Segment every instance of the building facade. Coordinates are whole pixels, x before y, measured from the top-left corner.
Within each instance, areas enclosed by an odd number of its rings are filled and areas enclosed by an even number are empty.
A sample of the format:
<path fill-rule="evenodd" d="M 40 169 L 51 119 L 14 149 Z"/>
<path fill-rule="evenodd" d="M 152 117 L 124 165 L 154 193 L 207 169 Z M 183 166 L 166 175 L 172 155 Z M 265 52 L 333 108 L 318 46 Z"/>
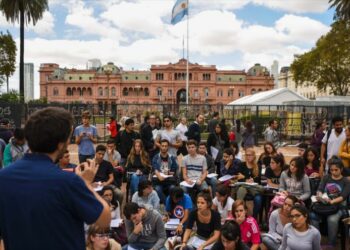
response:
<path fill-rule="evenodd" d="M 45 63 L 40 66 L 40 98 L 46 98 L 50 102 L 61 102 L 65 103 L 76 102 L 99 104 L 106 103 L 135 104 L 156 104 L 160 103 L 175 104 L 186 103 L 186 60 L 182 59 L 175 63 L 171 63 L 163 65 L 151 65 L 150 71 L 126 71 L 111 63 L 96 69 L 81 70 L 75 69 L 61 69 L 58 64 L 50 63 Z M 226 104 L 238 98 L 258 92 L 272 89 L 274 85 L 273 79 L 266 67 L 257 64 L 252 67 L 246 72 L 243 70 L 218 70 L 215 65 L 203 65 L 189 63 L 189 104 Z"/>
<path fill-rule="evenodd" d="M 24 63 L 24 98 L 25 102 L 27 102 L 34 99 L 34 64 L 32 63 Z"/>

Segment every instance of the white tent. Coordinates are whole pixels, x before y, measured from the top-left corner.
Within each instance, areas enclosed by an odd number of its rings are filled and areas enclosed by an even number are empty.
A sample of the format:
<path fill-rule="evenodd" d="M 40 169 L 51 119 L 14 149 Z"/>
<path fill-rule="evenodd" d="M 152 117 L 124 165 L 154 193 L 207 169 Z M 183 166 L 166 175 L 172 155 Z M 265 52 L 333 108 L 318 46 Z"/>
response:
<path fill-rule="evenodd" d="M 289 101 L 305 101 L 310 100 L 303 96 L 302 96 L 295 92 L 287 88 L 278 88 L 280 89 L 275 89 L 267 91 L 261 92 L 251 95 L 246 96 L 238 99 L 226 105 L 283 105 L 284 102 Z"/>

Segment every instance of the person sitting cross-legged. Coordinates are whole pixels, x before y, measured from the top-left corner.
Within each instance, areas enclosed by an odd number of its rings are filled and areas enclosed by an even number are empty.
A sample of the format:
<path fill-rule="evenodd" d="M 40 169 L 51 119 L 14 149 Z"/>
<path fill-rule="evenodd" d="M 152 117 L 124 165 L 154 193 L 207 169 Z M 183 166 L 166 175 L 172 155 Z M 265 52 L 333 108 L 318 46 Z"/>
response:
<path fill-rule="evenodd" d="M 124 245 L 122 249 L 127 250 L 129 246 L 133 249 L 143 249 L 162 250 L 166 250 L 164 245 L 166 240 L 166 234 L 163 221 L 161 215 L 157 211 L 144 208 L 135 203 L 131 202 L 126 204 L 124 208 L 125 222 L 127 232 L 128 240 L 128 245 Z"/>
<path fill-rule="evenodd" d="M 155 175 L 153 178 L 153 184 L 156 191 L 160 199 L 161 203 L 165 204 L 165 197 L 169 194 L 169 190 L 177 185 L 177 175 L 176 175 L 178 168 L 177 158 L 173 156 L 168 153 L 169 141 L 163 138 L 160 142 L 160 153 L 156 154 L 153 158 L 152 163 L 153 170 Z"/>
<path fill-rule="evenodd" d="M 139 182 L 138 189 L 138 191 L 133 194 L 132 198 L 132 202 L 136 203 L 140 206 L 142 206 L 148 209 L 152 209 L 159 210 L 160 205 L 160 201 L 156 191 L 154 191 L 152 185 L 151 181 L 147 180 L 142 180 L 144 181 Z"/>

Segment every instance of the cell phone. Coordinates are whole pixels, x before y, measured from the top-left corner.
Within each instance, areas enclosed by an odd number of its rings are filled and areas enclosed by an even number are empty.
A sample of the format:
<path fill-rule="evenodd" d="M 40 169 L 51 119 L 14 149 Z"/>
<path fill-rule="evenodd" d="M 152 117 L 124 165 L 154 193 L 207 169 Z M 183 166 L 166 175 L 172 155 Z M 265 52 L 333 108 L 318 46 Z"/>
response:
<path fill-rule="evenodd" d="M 84 171 L 84 165 L 82 164 L 80 165 L 79 166 L 81 171 Z"/>

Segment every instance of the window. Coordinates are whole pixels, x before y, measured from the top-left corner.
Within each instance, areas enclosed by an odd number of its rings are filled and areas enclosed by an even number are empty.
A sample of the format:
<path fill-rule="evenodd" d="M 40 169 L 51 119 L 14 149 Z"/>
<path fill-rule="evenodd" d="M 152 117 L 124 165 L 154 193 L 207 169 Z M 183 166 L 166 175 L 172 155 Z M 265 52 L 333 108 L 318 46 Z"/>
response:
<path fill-rule="evenodd" d="M 82 77 L 80 75 L 79 80 L 82 80 Z"/>
<path fill-rule="evenodd" d="M 163 88 L 159 87 L 157 89 L 157 96 L 162 96 L 162 89 Z"/>
<path fill-rule="evenodd" d="M 83 90 L 80 88 L 78 88 L 79 95 L 82 96 L 83 96 Z"/>
<path fill-rule="evenodd" d="M 222 97 L 223 95 L 223 90 L 219 89 L 218 91 L 217 89 L 217 95 L 218 97 Z"/>
<path fill-rule="evenodd" d="M 128 96 L 128 89 L 127 88 L 123 88 L 123 96 Z"/>
<path fill-rule="evenodd" d="M 228 93 L 228 97 L 233 97 L 234 91 L 233 89 L 229 89 Z"/>
<path fill-rule="evenodd" d="M 71 88 L 67 88 L 66 93 L 67 96 L 72 96 L 72 92 Z"/>
<path fill-rule="evenodd" d="M 221 78 L 219 76 L 218 81 L 221 81 Z"/>
<path fill-rule="evenodd" d="M 72 77 L 70 75 L 69 80 L 72 80 Z"/>
<path fill-rule="evenodd" d="M 211 75 L 209 73 L 205 73 L 204 75 L 203 73 L 203 80 L 206 81 L 210 81 L 211 79 Z M 219 79 L 221 80 L 220 77 Z"/>
<path fill-rule="evenodd" d="M 209 88 L 205 88 L 204 91 L 205 98 L 206 97 L 210 96 L 209 95 Z"/>
<path fill-rule="evenodd" d="M 168 89 L 168 96 L 171 97 L 172 97 L 172 89 Z"/>
<path fill-rule="evenodd" d="M 89 80 L 92 80 L 92 77 L 89 77 Z"/>
<path fill-rule="evenodd" d="M 239 97 L 244 97 L 244 92 L 245 91 L 241 90 L 239 92 Z"/>
<path fill-rule="evenodd" d="M 90 88 L 87 89 L 89 96 L 92 96 L 92 89 Z"/>
<path fill-rule="evenodd" d="M 162 73 L 156 73 L 156 80 L 164 80 L 164 74 Z"/>
<path fill-rule="evenodd" d="M 255 94 L 256 92 L 257 91 L 253 88 L 251 91 L 251 94 Z M 261 90 L 260 89 L 260 91 L 261 91 Z"/>
<path fill-rule="evenodd" d="M 105 96 L 109 96 L 109 91 L 108 87 L 105 87 L 104 94 Z"/>
<path fill-rule="evenodd" d="M 104 88 L 100 87 L 98 89 L 98 94 L 99 96 L 103 96 L 103 89 Z"/>
<path fill-rule="evenodd" d="M 128 78 L 129 77 L 125 76 L 125 80 L 128 80 Z"/>
<path fill-rule="evenodd" d="M 59 95 L 59 91 L 58 88 L 55 87 L 53 90 L 53 94 L 54 96 L 58 96 Z"/>
<path fill-rule="evenodd" d="M 147 88 L 144 89 L 145 96 L 149 96 L 149 89 Z"/>
<path fill-rule="evenodd" d="M 116 91 L 115 87 L 112 87 L 111 91 L 111 95 L 114 96 L 116 96 Z"/>
<path fill-rule="evenodd" d="M 147 76 L 144 78 L 147 80 L 150 78 Z"/>
<path fill-rule="evenodd" d="M 198 98 L 199 96 L 198 90 L 194 90 L 194 98 Z"/>
<path fill-rule="evenodd" d="M 136 75 L 135 79 L 138 80 L 138 77 Z"/>

